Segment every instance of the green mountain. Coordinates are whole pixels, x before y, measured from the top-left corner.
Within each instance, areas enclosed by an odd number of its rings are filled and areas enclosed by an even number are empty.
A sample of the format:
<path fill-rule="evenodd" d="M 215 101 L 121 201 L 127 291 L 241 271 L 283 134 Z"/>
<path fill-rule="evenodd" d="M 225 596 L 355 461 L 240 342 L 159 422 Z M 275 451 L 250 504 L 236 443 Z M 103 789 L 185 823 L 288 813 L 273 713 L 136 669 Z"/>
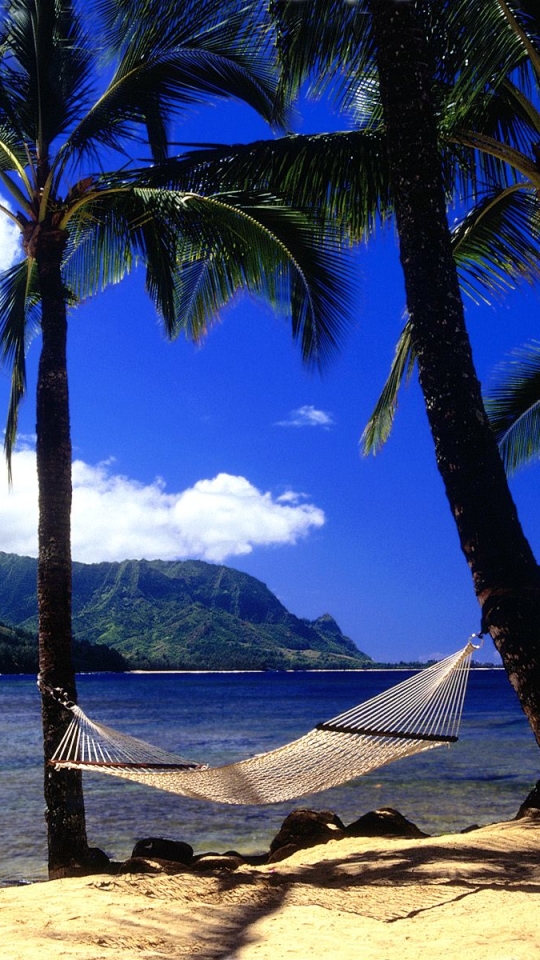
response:
<path fill-rule="evenodd" d="M 374 662 L 342 634 L 336 622 L 327 614 L 313 621 L 297 618 L 286 609 L 261 581 L 230 568 L 197 561 L 175 562 L 135 560 L 118 563 L 73 564 L 73 610 L 75 639 L 103 648 L 102 644 L 121 655 L 128 669 L 298 669 L 361 668 Z M 0 552 L 0 620 L 33 634 L 37 629 L 36 598 L 36 560 Z"/>

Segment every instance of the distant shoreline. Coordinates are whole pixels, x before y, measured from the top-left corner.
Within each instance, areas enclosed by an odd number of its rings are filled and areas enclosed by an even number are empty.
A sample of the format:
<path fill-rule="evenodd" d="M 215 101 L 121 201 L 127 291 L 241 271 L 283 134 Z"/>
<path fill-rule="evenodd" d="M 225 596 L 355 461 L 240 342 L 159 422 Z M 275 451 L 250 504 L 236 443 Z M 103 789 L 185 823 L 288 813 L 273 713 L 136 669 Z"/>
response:
<path fill-rule="evenodd" d="M 210 669 L 178 670 L 151 670 L 137 669 L 125 671 L 123 673 L 138 675 L 197 674 L 267 674 L 286 673 L 290 674 L 301 673 L 348 673 L 352 674 L 363 673 L 392 672 L 407 672 L 424 669 L 424 666 L 414 665 L 399 665 L 388 664 L 371 668 L 367 667 L 361 668 L 288 668 L 272 670 L 248 669 L 214 670 Z M 480 671 L 504 670 L 503 665 L 483 665 L 479 666 L 472 666 L 471 670 Z"/>
<path fill-rule="evenodd" d="M 424 669 L 426 665 L 399 665 L 388 664 L 375 667 L 345 668 L 288 668 L 271 670 L 251 669 L 224 669 L 220 670 L 214 669 L 170 669 L 137 669 L 121 671 L 113 671 L 117 675 L 208 675 L 231 674 L 290 674 L 311 673 L 315 674 L 336 673 L 345 673 L 349 674 L 390 672 L 397 673 Z M 501 671 L 505 668 L 501 665 L 494 665 L 485 664 L 471 667 L 474 672 L 483 671 Z M 77 671 L 76 676 L 97 676 L 101 674 L 110 674 L 112 671 L 104 670 L 97 670 L 93 671 Z M 34 673 L 12 672 L 0 672 L 0 677 L 35 677 Z"/>

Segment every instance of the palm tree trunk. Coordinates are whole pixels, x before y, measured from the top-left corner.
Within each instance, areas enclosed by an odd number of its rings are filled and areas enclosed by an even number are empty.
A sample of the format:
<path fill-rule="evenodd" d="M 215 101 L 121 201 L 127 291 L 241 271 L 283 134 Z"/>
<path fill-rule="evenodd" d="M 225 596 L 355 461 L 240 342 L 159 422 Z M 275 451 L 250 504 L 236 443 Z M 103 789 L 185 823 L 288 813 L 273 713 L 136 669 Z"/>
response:
<path fill-rule="evenodd" d="M 400 0 L 368 0 L 374 35 L 402 266 L 421 386 L 434 442 L 437 462 L 482 612 L 482 628 L 490 633 L 540 746 L 540 575 L 535 559 L 521 527 L 491 429 L 485 414 L 466 327 L 456 268 L 452 257 L 435 120 L 430 95 L 432 77 L 426 43 L 411 2 Z"/>
<path fill-rule="evenodd" d="M 60 265 L 66 238 L 62 232 L 42 230 L 38 235 L 36 250 L 42 301 L 42 348 L 39 365 L 37 392 L 37 464 L 39 495 L 39 532 L 38 591 L 40 679 L 44 685 L 64 690 L 73 701 L 76 697 L 75 678 L 72 657 L 71 611 L 71 564 L 70 523 L 72 488 L 71 483 L 71 448 L 66 357 L 67 323 L 65 296 L 61 278 Z M 88 856 L 81 774 L 77 771 L 55 771 L 48 763 L 66 727 L 69 714 L 51 696 L 42 692 L 42 717 L 44 741 L 45 774 L 44 785 L 48 834 L 49 877 L 53 878 L 76 874 Z"/>

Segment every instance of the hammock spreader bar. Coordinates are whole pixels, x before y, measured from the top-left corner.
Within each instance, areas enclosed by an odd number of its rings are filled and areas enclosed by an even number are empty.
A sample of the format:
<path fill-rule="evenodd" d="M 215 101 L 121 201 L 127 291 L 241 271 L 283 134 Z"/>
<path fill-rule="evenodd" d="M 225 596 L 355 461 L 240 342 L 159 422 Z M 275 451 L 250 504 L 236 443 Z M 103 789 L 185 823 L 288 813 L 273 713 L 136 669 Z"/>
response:
<path fill-rule="evenodd" d="M 76 704 L 60 699 L 73 716 L 51 762 L 58 769 L 67 768 L 106 773 L 181 795 L 230 804 L 264 804 L 285 801 L 321 791 L 356 778 L 393 761 L 457 740 L 472 652 L 478 648 L 470 640 L 463 649 L 419 672 L 379 695 L 317 726 L 299 739 L 271 751 L 228 765 L 212 767 L 190 761 L 91 720 Z"/>
<path fill-rule="evenodd" d="M 443 735 L 423 734 L 408 732 L 403 732 L 392 730 L 379 730 L 367 728 L 352 729 L 329 722 L 324 722 L 317 725 L 315 729 L 320 730 L 325 730 L 352 735 L 360 735 L 379 738 L 390 738 L 443 743 L 450 743 L 457 742 L 459 738 L 453 735 Z"/>

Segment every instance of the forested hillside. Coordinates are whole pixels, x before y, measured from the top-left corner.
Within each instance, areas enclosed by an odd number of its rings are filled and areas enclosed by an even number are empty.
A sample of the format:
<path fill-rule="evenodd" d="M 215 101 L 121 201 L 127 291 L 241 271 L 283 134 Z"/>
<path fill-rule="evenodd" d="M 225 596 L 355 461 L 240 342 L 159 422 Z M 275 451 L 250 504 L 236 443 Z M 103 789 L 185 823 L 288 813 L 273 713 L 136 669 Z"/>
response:
<path fill-rule="evenodd" d="M 96 655 L 103 653 L 104 664 L 110 663 L 110 652 L 120 654 L 126 669 L 211 669 L 361 668 L 373 661 L 345 637 L 332 617 L 326 613 L 314 621 L 297 618 L 287 610 L 263 583 L 250 576 L 227 567 L 196 561 L 175 562 L 135 560 L 120 563 L 74 564 L 73 575 L 74 634 L 78 641 L 97 645 Z M 33 634 L 37 630 L 36 563 L 34 559 L 0 553 L 0 621 Z M 123 667 L 102 665 L 83 669 L 116 669 Z M 32 644 L 26 637 L 22 645 L 29 655 Z"/>

